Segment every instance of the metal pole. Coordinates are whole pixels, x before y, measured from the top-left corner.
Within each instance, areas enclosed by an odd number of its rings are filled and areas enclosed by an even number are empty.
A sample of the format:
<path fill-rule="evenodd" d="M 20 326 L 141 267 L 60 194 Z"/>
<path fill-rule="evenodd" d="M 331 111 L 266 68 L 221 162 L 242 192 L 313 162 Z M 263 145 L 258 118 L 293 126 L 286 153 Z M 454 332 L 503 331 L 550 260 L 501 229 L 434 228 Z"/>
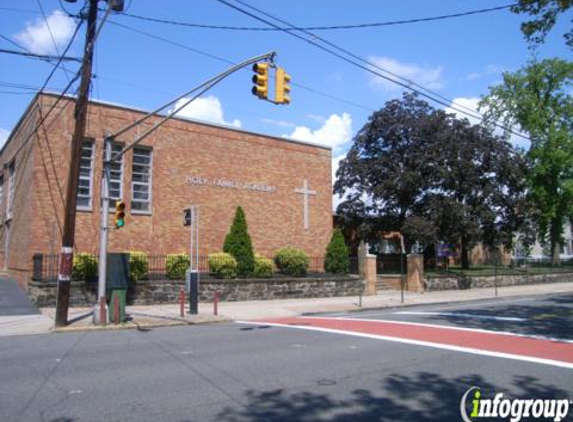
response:
<path fill-rule="evenodd" d="M 228 76 L 244 67 L 262 60 L 273 60 L 276 55 L 274 51 L 246 60 L 228 69 L 189 91 L 181 95 L 175 99 L 163 105 L 115 133 L 112 138 L 118 137 L 148 119 L 154 116 L 160 111 L 193 93 L 199 91 L 198 93 L 164 117 L 136 140 L 123 148 L 123 150 L 114 155 L 110 160 L 115 161 L 172 118 L 176 114 L 192 102 Z"/>
<path fill-rule="evenodd" d="M 404 271 L 403 258 L 405 246 L 403 237 L 401 234 L 401 244 L 400 259 L 401 279 L 401 302 L 403 305 L 404 301 L 404 287 L 405 289 L 404 283 L 405 285 L 404 276 Z"/>
<path fill-rule="evenodd" d="M 497 298 L 498 294 L 498 288 L 497 269 L 498 259 L 497 254 L 497 250 L 496 253 L 494 257 L 494 283 L 495 295 Z"/>
<path fill-rule="evenodd" d="M 104 167 L 100 189 L 100 206 L 101 210 L 100 225 L 100 244 L 98 270 L 98 301 L 94 310 L 94 324 L 105 324 L 107 321 L 107 305 L 104 310 L 97 309 L 105 303 L 106 287 L 107 263 L 108 233 L 109 229 L 108 225 L 109 217 L 109 187 L 111 162 L 107 160 L 111 157 L 112 147 L 112 138 L 106 137 L 104 145 L 105 151 L 105 156 Z M 105 316 L 102 321 L 100 315 Z M 105 300 L 102 302 L 102 297 Z"/>

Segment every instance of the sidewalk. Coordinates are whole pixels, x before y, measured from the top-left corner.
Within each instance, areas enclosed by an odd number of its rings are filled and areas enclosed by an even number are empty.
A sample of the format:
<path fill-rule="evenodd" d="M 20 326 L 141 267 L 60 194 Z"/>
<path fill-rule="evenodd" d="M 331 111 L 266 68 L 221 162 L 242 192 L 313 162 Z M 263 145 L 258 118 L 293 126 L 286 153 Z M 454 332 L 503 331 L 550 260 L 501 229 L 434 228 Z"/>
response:
<path fill-rule="evenodd" d="M 404 292 L 404 305 L 400 303 L 401 296 L 400 291 L 389 290 L 374 296 L 363 296 L 361 309 L 358 297 L 345 297 L 237 302 L 219 302 L 218 316 L 213 316 L 213 303 L 200 303 L 198 315 L 187 315 L 183 318 L 179 318 L 179 305 L 174 304 L 142 306 L 127 306 L 127 312 L 134 320 L 119 326 L 111 325 L 105 329 L 131 328 L 142 329 L 164 326 L 225 322 L 233 320 L 262 320 L 271 318 L 290 317 L 304 314 L 355 311 L 405 306 L 474 301 L 479 300 L 503 300 L 514 297 L 535 296 L 563 293 L 573 293 L 573 282 L 552 284 L 499 287 L 497 299 L 492 288 L 464 290 L 456 290 L 422 293 Z M 36 333 L 47 333 L 54 330 L 53 318 L 55 310 L 51 308 L 43 308 L 41 316 L 27 316 L 18 321 L 16 316 L 9 326 L 0 325 L 0 336 L 6 335 Z M 91 308 L 70 308 L 69 313 L 70 325 L 57 331 L 97 330 L 102 328 L 93 326 L 92 322 Z"/>

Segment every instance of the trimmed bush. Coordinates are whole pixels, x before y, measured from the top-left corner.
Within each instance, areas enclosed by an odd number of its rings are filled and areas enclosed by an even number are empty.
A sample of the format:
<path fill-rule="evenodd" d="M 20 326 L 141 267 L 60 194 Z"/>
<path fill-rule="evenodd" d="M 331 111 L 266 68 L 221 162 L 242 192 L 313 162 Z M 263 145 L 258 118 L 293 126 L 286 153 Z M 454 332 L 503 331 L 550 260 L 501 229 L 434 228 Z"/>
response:
<path fill-rule="evenodd" d="M 173 279 L 184 279 L 186 271 L 190 267 L 190 262 L 189 255 L 183 253 L 178 254 L 168 254 L 166 258 L 166 274 L 168 278 Z"/>
<path fill-rule="evenodd" d="M 222 252 L 218 253 L 210 254 L 208 258 L 209 266 L 211 272 L 214 273 L 217 278 L 230 279 L 237 277 L 237 262 L 233 256 L 227 253 Z"/>
<path fill-rule="evenodd" d="M 247 276 L 252 274 L 254 269 L 254 254 L 251 239 L 248 233 L 248 227 L 243 209 L 241 206 L 237 207 L 235 216 L 229 232 L 226 237 L 223 248 L 223 252 L 227 253 L 233 256 L 237 262 L 237 272 L 239 276 Z"/>
<path fill-rule="evenodd" d="M 272 260 L 264 257 L 258 254 L 255 254 L 255 262 L 253 275 L 257 278 L 268 278 L 272 277 L 273 271 L 273 264 Z"/>
<path fill-rule="evenodd" d="M 349 254 L 342 232 L 338 228 L 333 231 L 331 240 L 326 249 L 325 264 L 324 262 L 326 272 L 338 274 L 348 274 L 350 265 Z"/>
<path fill-rule="evenodd" d="M 87 281 L 96 278 L 98 275 L 98 261 L 97 257 L 91 254 L 85 253 L 79 253 L 74 255 L 73 260 L 72 278 L 75 280 L 83 280 Z"/>
<path fill-rule="evenodd" d="M 281 272 L 288 275 L 297 276 L 306 276 L 309 263 L 309 257 L 305 252 L 299 249 L 289 247 L 278 250 L 275 256 L 275 263 Z"/>
<path fill-rule="evenodd" d="M 136 251 L 130 251 L 129 263 L 130 267 L 130 280 L 136 281 L 148 278 L 148 256 L 144 252 Z"/>

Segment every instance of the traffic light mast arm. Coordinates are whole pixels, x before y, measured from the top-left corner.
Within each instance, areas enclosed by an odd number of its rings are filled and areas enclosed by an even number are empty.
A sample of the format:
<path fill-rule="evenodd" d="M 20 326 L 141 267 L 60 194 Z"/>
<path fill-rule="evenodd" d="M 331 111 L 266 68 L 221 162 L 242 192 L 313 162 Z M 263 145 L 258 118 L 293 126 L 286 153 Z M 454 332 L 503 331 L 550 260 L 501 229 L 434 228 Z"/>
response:
<path fill-rule="evenodd" d="M 123 150 L 111 157 L 110 162 L 114 162 L 164 124 L 180 111 L 206 92 L 230 75 L 239 70 L 254 63 L 266 60 L 272 62 L 277 52 L 270 52 L 265 54 L 248 59 L 228 69 L 180 96 L 144 116 L 112 135 L 106 137 L 112 140 L 115 139 L 158 113 L 162 110 L 172 105 L 191 94 L 196 93 L 195 95 L 165 116 L 151 128 L 140 136 L 133 142 L 123 148 Z"/>

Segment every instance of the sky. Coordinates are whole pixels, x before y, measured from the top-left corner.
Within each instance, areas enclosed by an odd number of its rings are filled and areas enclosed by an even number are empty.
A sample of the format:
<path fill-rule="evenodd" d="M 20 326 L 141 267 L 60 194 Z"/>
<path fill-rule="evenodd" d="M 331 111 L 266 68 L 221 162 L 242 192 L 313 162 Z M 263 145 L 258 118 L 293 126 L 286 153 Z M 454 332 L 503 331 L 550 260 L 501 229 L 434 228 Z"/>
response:
<path fill-rule="evenodd" d="M 214 0 L 125 0 L 125 14 L 112 14 L 104 25 L 97 40 L 91 98 L 147 110 L 154 109 L 237 63 L 267 52 L 276 51 L 276 64 L 284 68 L 292 77 L 291 105 L 277 105 L 258 99 L 250 93 L 252 72 L 250 68 L 233 74 L 182 111 L 183 116 L 274 136 L 291 138 L 327 145 L 332 148 L 333 172 L 351 145 L 353 138 L 374 111 L 381 109 L 388 100 L 401 97 L 404 88 L 317 48 L 321 43 L 318 38 L 299 33 L 303 39 L 298 39 L 283 31 L 263 31 L 202 28 L 153 22 L 128 15 L 195 24 L 249 28 L 270 28 L 266 24 Z M 426 88 L 444 98 L 449 107 L 428 101 L 436 108 L 450 108 L 452 102 L 465 107 L 475 107 L 481 96 L 488 93 L 488 87 L 500 83 L 503 71 L 516 71 L 533 56 L 518 27 L 525 17 L 504 10 L 434 21 L 353 29 L 311 30 L 315 35 L 383 69 Z M 497 0 L 287 0 L 240 0 L 236 5 L 248 11 L 247 4 L 298 27 L 355 25 L 433 17 L 508 5 L 511 1 Z M 0 4 L 0 48 L 7 50 L 25 49 L 36 54 L 59 55 L 69 43 L 78 22 L 68 15 L 77 15 L 84 5 L 84 0 L 71 3 L 61 0 L 3 0 Z M 42 86 L 54 66 L 44 61 L 0 52 L 0 145 L 4 143 L 38 88 Z M 538 58 L 553 57 L 572 58 L 561 36 L 573 12 L 562 17 L 543 45 L 534 52 Z M 75 62 L 65 62 L 67 72 L 58 69 L 48 84 L 49 90 L 61 92 L 80 65 Z M 82 25 L 67 55 L 73 57 L 82 56 L 85 30 Z M 526 141 L 514 137 L 515 145 L 527 147 Z"/>

